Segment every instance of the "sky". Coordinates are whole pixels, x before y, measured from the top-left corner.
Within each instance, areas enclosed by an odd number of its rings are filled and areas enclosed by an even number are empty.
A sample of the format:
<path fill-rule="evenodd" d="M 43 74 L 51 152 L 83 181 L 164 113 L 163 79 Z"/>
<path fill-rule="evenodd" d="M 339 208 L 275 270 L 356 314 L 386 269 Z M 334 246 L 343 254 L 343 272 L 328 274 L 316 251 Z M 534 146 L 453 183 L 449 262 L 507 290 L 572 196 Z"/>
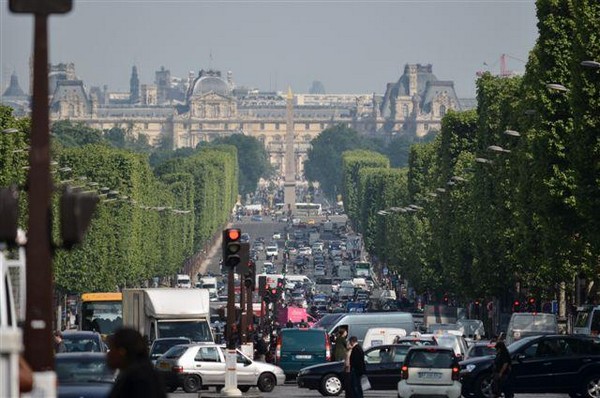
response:
<path fill-rule="evenodd" d="M 64 15 L 51 15 L 49 22 L 49 57 L 51 63 L 74 62 L 77 76 L 89 87 L 107 85 L 110 91 L 128 91 L 132 66 L 137 65 L 141 84 L 154 84 L 154 72 L 164 66 L 174 76 L 186 78 L 190 72 L 210 68 L 232 73 L 235 85 L 270 90 L 287 90 L 288 85 L 296 93 L 306 93 L 314 80 L 322 81 L 328 93 L 385 93 L 386 83 L 397 81 L 407 63 L 433 64 L 433 73 L 441 80 L 453 80 L 458 97 L 473 98 L 476 94 L 476 72 L 486 70 L 499 74 L 501 54 L 508 54 L 508 69 L 521 72 L 538 35 L 534 0 L 275 0 L 73 0 L 73 11 Z M 2 92 L 7 85 L 12 73 L 16 71 L 23 90 L 28 89 L 28 64 L 33 45 L 33 16 L 10 13 L 7 0 L 0 0 L 0 71 Z"/>

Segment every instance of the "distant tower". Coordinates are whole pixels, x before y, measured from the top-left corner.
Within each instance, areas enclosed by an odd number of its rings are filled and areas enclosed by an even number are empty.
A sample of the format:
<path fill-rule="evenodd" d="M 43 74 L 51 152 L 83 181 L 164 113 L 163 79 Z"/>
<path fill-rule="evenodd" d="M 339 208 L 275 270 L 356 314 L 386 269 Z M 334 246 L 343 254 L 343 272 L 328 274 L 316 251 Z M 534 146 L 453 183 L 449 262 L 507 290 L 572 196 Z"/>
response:
<path fill-rule="evenodd" d="M 162 104 L 168 100 L 168 93 L 171 81 L 170 71 L 165 69 L 162 65 L 160 70 L 155 72 L 155 83 L 157 87 L 157 100 L 158 104 Z"/>
<path fill-rule="evenodd" d="M 296 194 L 296 174 L 294 146 L 294 127 L 293 104 L 293 95 L 290 87 L 287 96 L 286 128 L 285 145 L 285 163 L 284 200 L 285 207 L 290 215 L 295 212 Z"/>
<path fill-rule="evenodd" d="M 132 104 L 136 104 L 140 102 L 140 88 L 138 74 L 136 65 L 132 67 L 132 72 L 130 80 L 130 103 Z"/>

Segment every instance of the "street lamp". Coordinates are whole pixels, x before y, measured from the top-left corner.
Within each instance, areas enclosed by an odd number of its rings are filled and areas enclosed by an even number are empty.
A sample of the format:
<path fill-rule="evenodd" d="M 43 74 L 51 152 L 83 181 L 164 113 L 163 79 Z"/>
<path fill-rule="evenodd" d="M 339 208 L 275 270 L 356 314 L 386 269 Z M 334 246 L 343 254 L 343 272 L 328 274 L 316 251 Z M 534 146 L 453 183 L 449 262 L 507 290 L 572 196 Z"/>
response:
<path fill-rule="evenodd" d="M 565 85 L 554 83 L 547 83 L 546 86 L 547 89 L 564 92 L 569 92 L 569 89 L 564 86 Z"/>
<path fill-rule="evenodd" d="M 517 137 L 520 137 L 521 135 L 518 131 L 512 130 L 505 130 L 504 133 L 506 135 Z"/>
<path fill-rule="evenodd" d="M 495 145 L 488 146 L 488 150 L 499 153 L 509 153 L 512 151 L 503 148 L 499 146 Z"/>
<path fill-rule="evenodd" d="M 590 68 L 600 69 L 600 62 L 592 60 L 585 60 L 580 63 L 581 67 L 582 66 Z"/>

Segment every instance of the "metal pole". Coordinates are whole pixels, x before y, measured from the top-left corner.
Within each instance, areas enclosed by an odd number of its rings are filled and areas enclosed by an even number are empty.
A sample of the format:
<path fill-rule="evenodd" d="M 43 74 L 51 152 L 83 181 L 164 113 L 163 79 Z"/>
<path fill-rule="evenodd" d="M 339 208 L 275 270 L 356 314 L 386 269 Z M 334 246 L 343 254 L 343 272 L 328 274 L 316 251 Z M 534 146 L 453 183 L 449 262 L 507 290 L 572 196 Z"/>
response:
<path fill-rule="evenodd" d="M 254 332 L 254 326 L 253 299 L 253 288 L 249 288 L 245 290 L 247 294 L 246 303 L 247 308 L 246 309 L 246 321 L 249 328 L 251 327 Z M 247 342 L 250 342 L 254 340 L 252 339 L 251 339 L 249 335 L 247 338 Z"/>
<path fill-rule="evenodd" d="M 234 274 L 234 268 L 230 266 L 228 273 L 228 291 L 227 314 L 227 347 L 235 349 L 236 345 L 235 339 L 233 335 L 234 326 L 236 321 L 235 306 L 235 289 L 234 285 L 235 281 Z"/>
<path fill-rule="evenodd" d="M 235 324 L 235 290 L 234 286 L 235 280 L 234 275 L 235 271 L 234 267 L 229 267 L 228 282 L 228 293 L 227 316 L 227 348 L 225 358 L 226 362 L 225 385 L 221 392 L 221 396 L 234 397 L 239 397 L 243 395 L 237 387 L 236 358 L 236 347 L 237 343 L 233 331 Z"/>
<path fill-rule="evenodd" d="M 245 298 L 246 288 L 243 281 L 244 277 L 243 275 L 240 275 L 240 309 L 239 330 L 239 334 L 240 344 L 243 344 L 247 342 L 247 336 L 246 317 L 244 313 L 245 311 Z"/>
<path fill-rule="evenodd" d="M 27 308 L 24 335 L 25 357 L 35 372 L 54 370 L 53 345 L 52 336 L 53 312 L 52 308 L 53 298 L 52 257 L 50 237 L 50 217 L 51 213 L 50 200 L 51 190 L 49 144 L 48 75 L 47 14 L 35 14 L 34 57 L 34 68 L 30 164 L 28 183 L 29 211 L 28 240 L 27 246 L 26 301 Z"/>

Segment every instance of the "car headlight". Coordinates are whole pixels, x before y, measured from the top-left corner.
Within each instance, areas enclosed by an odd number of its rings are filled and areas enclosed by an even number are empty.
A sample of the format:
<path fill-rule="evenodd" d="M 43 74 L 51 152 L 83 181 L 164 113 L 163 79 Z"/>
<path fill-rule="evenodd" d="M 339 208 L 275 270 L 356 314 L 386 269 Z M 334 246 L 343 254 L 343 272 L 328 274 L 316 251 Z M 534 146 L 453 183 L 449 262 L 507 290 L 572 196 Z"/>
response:
<path fill-rule="evenodd" d="M 476 365 L 474 364 L 469 364 L 465 366 L 464 369 L 465 372 L 472 372 L 476 367 Z"/>

